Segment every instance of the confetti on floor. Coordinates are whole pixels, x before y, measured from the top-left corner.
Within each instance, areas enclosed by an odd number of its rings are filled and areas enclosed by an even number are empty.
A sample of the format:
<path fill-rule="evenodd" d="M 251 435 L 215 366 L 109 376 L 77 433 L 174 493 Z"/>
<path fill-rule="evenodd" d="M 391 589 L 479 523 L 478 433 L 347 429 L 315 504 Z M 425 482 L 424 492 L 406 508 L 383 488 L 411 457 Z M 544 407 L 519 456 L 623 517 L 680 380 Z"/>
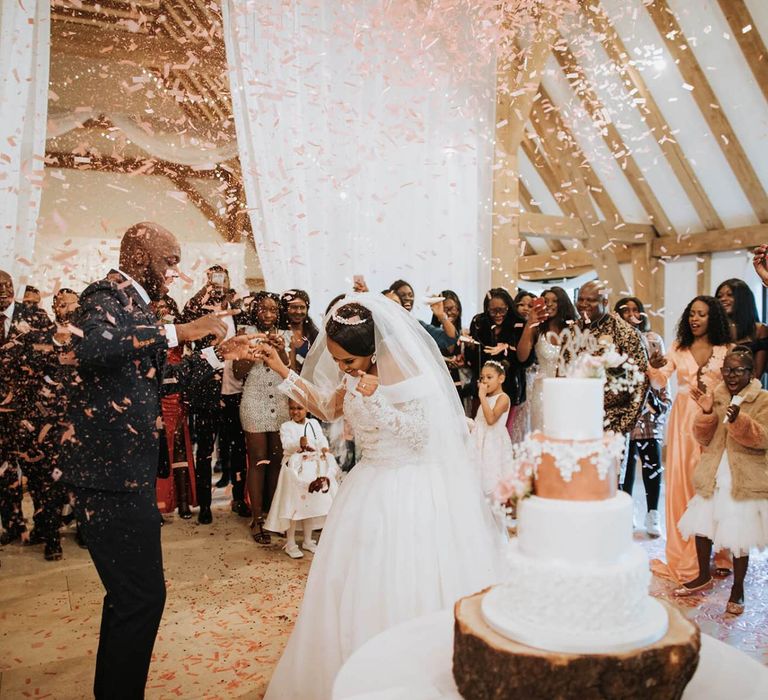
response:
<path fill-rule="evenodd" d="M 296 618 L 312 555 L 307 553 L 303 560 L 291 560 L 281 551 L 282 539 L 274 537 L 272 546 L 258 546 L 249 538 L 248 521 L 229 512 L 223 492 L 214 508 L 213 526 L 199 526 L 194 519 L 187 521 L 168 516 L 163 535 L 168 599 L 155 650 L 146 696 L 148 700 L 183 697 L 203 700 L 261 698 Z M 63 539 L 64 559 L 59 562 L 44 562 L 42 548 L 11 545 L 0 550 L 0 700 L 31 698 L 70 700 L 90 697 L 103 590 L 86 551 L 78 548 L 69 530 Z M 768 555 L 752 557 L 746 588 L 747 609 L 739 619 L 724 615 L 731 579 L 722 580 L 706 595 L 673 601 L 707 633 L 740 649 L 762 663 L 768 664 Z M 650 540 L 640 530 L 636 535 L 652 559 L 663 556 L 664 540 Z M 670 600 L 673 587 L 669 582 L 653 579 L 651 594 Z"/>

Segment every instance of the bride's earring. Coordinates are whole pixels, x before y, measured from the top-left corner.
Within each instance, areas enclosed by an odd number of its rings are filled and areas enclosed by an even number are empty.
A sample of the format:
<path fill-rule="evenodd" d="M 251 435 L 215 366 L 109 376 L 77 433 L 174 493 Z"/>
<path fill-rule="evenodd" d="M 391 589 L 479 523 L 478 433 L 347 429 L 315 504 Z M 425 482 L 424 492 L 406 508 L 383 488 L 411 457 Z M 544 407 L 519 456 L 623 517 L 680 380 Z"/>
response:
<path fill-rule="evenodd" d="M 377 357 L 375 352 L 371 357 L 371 364 L 376 364 L 377 360 Z"/>

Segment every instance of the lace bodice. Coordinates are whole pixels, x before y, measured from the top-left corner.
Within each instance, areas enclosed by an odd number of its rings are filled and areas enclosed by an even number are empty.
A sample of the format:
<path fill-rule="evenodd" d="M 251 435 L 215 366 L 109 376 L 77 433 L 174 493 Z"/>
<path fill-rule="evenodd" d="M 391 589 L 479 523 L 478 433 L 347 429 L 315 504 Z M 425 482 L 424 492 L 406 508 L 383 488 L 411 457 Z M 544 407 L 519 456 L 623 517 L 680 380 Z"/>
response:
<path fill-rule="evenodd" d="M 535 348 L 536 358 L 538 363 L 537 374 L 537 378 L 552 378 L 556 376 L 559 357 L 560 355 L 560 347 L 551 343 L 547 337 L 547 333 L 541 333 L 536 343 Z"/>
<path fill-rule="evenodd" d="M 411 401 L 395 406 L 388 402 L 380 388 L 371 397 L 364 397 L 354 391 L 347 391 L 344 400 L 344 415 L 352 428 L 356 444 L 361 450 L 363 459 L 381 459 L 394 461 L 407 456 L 411 457 L 423 448 L 427 440 L 426 418 L 420 401 Z"/>

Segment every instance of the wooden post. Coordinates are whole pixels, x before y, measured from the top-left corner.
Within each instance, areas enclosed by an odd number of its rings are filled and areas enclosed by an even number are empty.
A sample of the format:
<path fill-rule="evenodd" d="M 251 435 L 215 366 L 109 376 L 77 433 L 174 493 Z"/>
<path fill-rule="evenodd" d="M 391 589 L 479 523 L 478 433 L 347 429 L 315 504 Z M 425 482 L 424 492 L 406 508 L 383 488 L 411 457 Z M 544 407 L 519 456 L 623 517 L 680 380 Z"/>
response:
<path fill-rule="evenodd" d="M 697 257 L 697 295 L 712 295 L 712 253 L 705 253 Z"/>
<path fill-rule="evenodd" d="M 531 108 L 540 85 L 543 70 L 549 53 L 550 37 L 555 17 L 550 13 L 539 27 L 530 48 L 525 52 L 520 63 L 511 67 L 504 58 L 499 61 L 497 81 L 496 134 L 496 151 L 493 190 L 493 221 L 491 255 L 492 260 L 491 277 L 493 286 L 504 286 L 514 293 L 518 278 L 518 261 L 522 247 L 519 229 L 520 198 L 519 175 L 517 156 Z"/>

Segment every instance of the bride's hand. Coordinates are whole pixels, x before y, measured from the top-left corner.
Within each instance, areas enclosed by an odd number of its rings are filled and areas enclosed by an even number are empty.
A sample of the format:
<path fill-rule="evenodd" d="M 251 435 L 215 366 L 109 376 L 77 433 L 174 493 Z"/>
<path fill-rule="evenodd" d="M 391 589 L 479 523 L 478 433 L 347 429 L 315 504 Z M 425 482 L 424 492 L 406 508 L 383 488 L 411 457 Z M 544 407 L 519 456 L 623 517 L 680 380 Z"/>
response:
<path fill-rule="evenodd" d="M 289 375 L 289 370 L 281 359 L 276 348 L 267 342 L 262 342 L 256 346 L 254 353 L 254 358 L 262 360 L 270 369 L 274 371 L 284 379 Z"/>
<path fill-rule="evenodd" d="M 367 397 L 372 395 L 377 389 L 379 385 L 379 380 L 376 375 L 368 374 L 359 369 L 357 375 L 359 377 L 359 381 L 357 385 L 357 391 L 362 395 Z"/>

